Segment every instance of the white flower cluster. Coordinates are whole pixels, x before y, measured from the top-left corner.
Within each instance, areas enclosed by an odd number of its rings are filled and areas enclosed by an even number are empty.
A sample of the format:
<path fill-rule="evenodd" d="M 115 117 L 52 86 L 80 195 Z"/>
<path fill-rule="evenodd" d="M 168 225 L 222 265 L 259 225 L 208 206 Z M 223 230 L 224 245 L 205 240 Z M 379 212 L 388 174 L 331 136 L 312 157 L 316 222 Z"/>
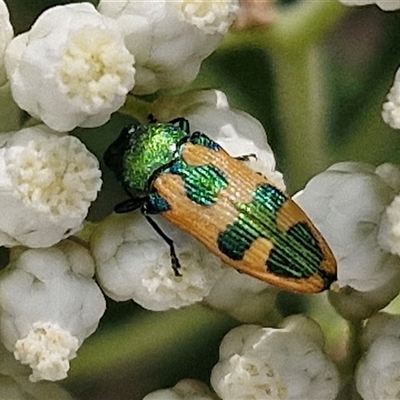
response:
<path fill-rule="evenodd" d="M 144 2 L 128 0 L 101 0 L 98 6 L 99 11 L 104 15 L 116 20 L 124 32 L 126 45 L 130 52 L 135 55 L 136 83 L 133 92 L 137 94 L 145 94 L 152 93 L 160 89 L 169 89 L 189 84 L 197 76 L 202 61 L 216 49 L 233 21 L 238 10 L 238 0 L 199 1 L 185 0 L 149 0 Z"/>
<path fill-rule="evenodd" d="M 217 48 L 238 12 L 238 0 L 227 0 L 215 2 L 181 0 L 177 1 L 159 0 L 141 2 L 130 0 L 100 1 L 97 9 L 89 3 L 69 4 L 50 8 L 41 14 L 29 31 L 12 38 L 12 30 L 4 3 L 0 2 L 0 85 L 5 82 L 3 59 L 14 99 L 21 108 L 53 129 L 60 131 L 69 131 L 76 127 L 95 127 L 104 124 L 116 110 L 122 106 L 128 93 L 145 94 L 153 93 L 158 90 L 179 87 L 192 82 L 198 74 L 202 61 Z"/>
<path fill-rule="evenodd" d="M 211 376 L 211 385 L 221 400 L 267 400 L 290 399 L 331 400 L 335 399 L 339 389 L 339 375 L 337 369 L 324 352 L 324 337 L 318 324 L 303 316 L 297 315 L 285 319 L 280 328 L 265 328 L 255 325 L 243 325 L 234 329 L 227 334 L 221 343 L 219 362 L 214 366 Z M 146 396 L 144 400 L 173 399 L 207 400 L 214 399 L 213 395 L 197 382 L 180 381 L 174 388 L 155 392 Z"/>
<path fill-rule="evenodd" d="M 104 297 L 93 277 L 97 266 L 97 279 L 106 293 L 115 300 L 133 299 L 147 308 L 157 310 L 176 308 L 202 301 L 209 295 L 214 284 L 223 273 L 222 263 L 197 243 L 172 229 L 169 234 L 178 241 L 177 249 L 182 268 L 180 277 L 172 271 L 169 249 L 143 218 L 136 216 L 118 217 L 112 216 L 99 224 L 90 244 L 93 255 L 88 249 L 89 236 L 81 230 L 91 204 L 96 198 L 102 184 L 99 162 L 76 137 L 65 133 L 77 127 L 95 127 L 103 125 L 125 103 L 128 93 L 149 94 L 161 89 L 176 88 L 192 82 L 198 74 L 202 61 L 213 52 L 222 40 L 238 11 L 239 0 L 207 1 L 101 1 L 96 9 L 91 3 L 66 4 L 49 8 L 39 15 L 30 30 L 14 37 L 8 10 L 4 1 L 0 0 L 0 85 L 2 90 L 0 120 L 0 245 L 12 248 L 10 264 L 0 272 L 0 339 L 19 361 L 31 367 L 30 381 L 58 380 L 66 377 L 70 362 L 86 337 L 94 332 L 105 309 Z M 33 117 L 23 126 L 13 109 L 18 107 Z M 274 169 L 273 155 L 265 141 L 267 167 Z M 214 106 L 211 94 L 208 106 Z"/>

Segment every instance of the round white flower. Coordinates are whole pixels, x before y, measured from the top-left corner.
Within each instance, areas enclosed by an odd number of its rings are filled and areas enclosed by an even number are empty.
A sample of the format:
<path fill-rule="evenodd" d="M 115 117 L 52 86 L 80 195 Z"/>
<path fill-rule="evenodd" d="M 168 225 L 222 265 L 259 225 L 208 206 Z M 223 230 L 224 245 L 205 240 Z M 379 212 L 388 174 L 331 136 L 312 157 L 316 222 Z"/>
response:
<path fill-rule="evenodd" d="M 191 91 L 178 95 L 161 97 L 152 104 L 151 111 L 156 118 L 161 121 L 169 121 L 178 117 L 183 117 L 189 120 L 191 131 L 201 131 L 219 144 L 233 157 L 252 155 L 257 156 L 246 162 L 250 167 L 266 176 L 275 186 L 284 191 L 285 187 L 281 173 L 275 170 L 275 160 L 274 155 L 267 141 L 267 135 L 260 122 L 248 114 L 240 110 L 230 107 L 226 96 L 223 92 L 216 90 L 204 90 L 202 91 Z"/>
<path fill-rule="evenodd" d="M 213 308 L 224 311 L 236 319 L 244 323 L 260 323 L 266 320 L 270 315 L 275 316 L 275 300 L 279 289 L 262 281 L 245 274 L 240 273 L 232 267 L 227 266 L 220 277 L 215 282 L 210 293 L 204 300 L 206 304 Z"/>
<path fill-rule="evenodd" d="M 218 398 L 204 383 L 191 379 L 186 379 L 177 383 L 173 388 L 160 390 L 151 393 L 145 396 L 143 400 L 217 400 Z"/>
<path fill-rule="evenodd" d="M 356 381 L 357 389 L 363 399 L 373 400 L 392 399 L 396 399 L 400 391 L 400 341 L 398 333 L 400 329 L 400 316 L 396 316 L 382 313 L 371 318 L 366 325 L 363 336 L 365 349 L 366 351 L 358 366 L 356 374 Z"/>
<path fill-rule="evenodd" d="M 100 126 L 108 120 L 111 113 L 120 108 L 125 101 L 126 95 L 134 85 L 133 57 L 124 46 L 124 38 L 116 22 L 102 15 L 90 3 L 80 3 L 53 7 L 45 11 L 37 20 L 29 31 L 14 38 L 7 49 L 5 61 L 14 99 L 20 107 L 52 128 L 59 131 L 69 131 L 77 126 L 86 127 Z"/>
<path fill-rule="evenodd" d="M 228 28 L 233 21 L 238 10 L 238 0 L 213 1 L 203 0 L 150 0 L 146 1 L 124 0 L 101 0 L 98 6 L 99 11 L 103 14 L 116 19 L 126 35 L 125 43 L 130 52 L 135 56 L 137 74 L 135 87 L 133 91 L 137 94 L 145 94 L 152 93 L 160 89 L 168 89 L 186 85 L 193 81 L 197 75 L 202 61 L 207 57 L 217 48 Z"/>
<path fill-rule="evenodd" d="M 330 298 L 341 314 L 347 318 L 365 318 L 387 305 L 400 291 L 400 258 L 385 251 L 381 243 L 383 240 L 381 231 L 383 218 L 387 209 L 399 191 L 398 179 L 399 171 L 397 167 L 386 165 L 376 168 L 370 165 L 358 163 L 340 163 L 332 166 L 326 171 L 316 176 L 308 183 L 303 191 L 295 196 L 295 200 L 307 213 L 330 245 L 338 263 L 338 286 L 343 289 L 338 293 L 329 293 Z"/>
<path fill-rule="evenodd" d="M 385 11 L 391 11 L 396 10 L 400 8 L 400 1 L 398 0 L 340 0 L 340 2 L 346 5 L 351 6 L 362 6 L 364 5 L 375 4 L 380 8 Z"/>
<path fill-rule="evenodd" d="M 0 276 L 0 333 L 2 341 L 21 363 L 29 364 L 32 369 L 31 381 L 44 379 L 57 380 L 65 378 L 69 367 L 69 360 L 75 357 L 76 351 L 86 337 L 94 332 L 105 309 L 105 300 L 100 290 L 92 278 L 94 271 L 94 262 L 87 249 L 71 241 L 65 241 L 55 247 L 47 249 L 27 249 L 12 255 L 10 266 L 3 270 Z"/>
<path fill-rule="evenodd" d="M 6 49 L 10 42 L 13 36 L 13 29 L 9 19 L 9 14 L 6 3 L 2 0 L 0 0 L 0 86 L 4 85 L 7 79 L 6 74 L 4 63 L 4 57 Z"/>
<path fill-rule="evenodd" d="M 154 218 L 163 231 L 174 240 L 177 256 L 181 265 L 179 277 L 173 272 L 169 248 L 165 241 L 159 236 L 140 213 L 132 213 L 124 215 L 112 215 L 104 221 L 93 234 L 91 240 L 91 247 L 96 263 L 96 272 L 99 283 L 107 295 L 117 301 L 132 299 L 147 309 L 158 311 L 186 306 L 200 301 L 208 295 L 214 282 L 222 271 L 220 260 L 209 252 L 200 244 L 179 230 L 170 228 L 168 223 L 160 218 Z"/>
<path fill-rule="evenodd" d="M 244 325 L 234 329 L 227 334 L 221 343 L 220 352 L 220 362 L 212 369 L 211 382 L 214 389 L 223 400 L 294 399 L 326 400 L 335 399 L 338 389 L 338 374 L 334 365 L 324 354 L 322 348 L 323 337 L 319 326 L 314 322 L 303 317 L 296 316 L 286 319 L 282 329 L 264 328 L 254 325 Z"/>
<path fill-rule="evenodd" d="M 32 247 L 46 247 L 50 246 L 80 229 L 82 222 L 86 216 L 91 202 L 96 198 L 101 186 L 101 174 L 98 161 L 77 138 L 52 131 L 42 125 L 24 129 L 14 134 L 4 134 L 0 136 L 0 141 L 2 145 L 0 149 L 0 207 L 2 211 L 2 217 L 0 221 L 0 244 L 6 246 L 22 245 Z"/>

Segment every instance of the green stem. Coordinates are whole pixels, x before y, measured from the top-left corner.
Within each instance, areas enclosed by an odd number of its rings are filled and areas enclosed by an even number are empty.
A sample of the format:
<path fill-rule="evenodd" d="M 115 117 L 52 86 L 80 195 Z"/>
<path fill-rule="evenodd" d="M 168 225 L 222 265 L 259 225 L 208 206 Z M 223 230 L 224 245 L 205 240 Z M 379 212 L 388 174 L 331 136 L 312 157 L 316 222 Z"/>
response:
<path fill-rule="evenodd" d="M 278 115 L 283 133 L 283 141 L 285 158 L 283 167 L 290 181 L 290 191 L 300 189 L 310 177 L 325 167 L 329 163 L 327 149 L 326 108 L 323 75 L 321 66 L 322 62 L 317 44 L 345 12 L 346 8 L 336 0 L 325 1 L 302 1 L 293 6 L 277 8 L 274 19 L 271 25 L 263 29 L 255 29 L 244 32 L 230 34 L 224 42 L 224 47 L 229 47 L 247 44 L 253 46 L 258 46 L 269 49 L 273 60 L 277 86 L 278 100 Z"/>
<path fill-rule="evenodd" d="M 132 95 L 128 95 L 125 104 L 119 110 L 119 112 L 130 116 L 136 118 L 139 122 L 144 123 L 148 122 L 149 108 L 151 103 L 141 100 L 136 97 Z"/>
<path fill-rule="evenodd" d="M 283 168 L 288 178 L 291 191 L 301 188 L 309 178 L 328 164 L 326 130 L 326 108 L 323 77 L 321 70 L 321 60 L 318 47 L 301 48 L 297 51 L 279 52 L 273 52 L 273 58 L 278 97 L 278 110 L 283 133 L 283 141 L 285 158 Z"/>
<path fill-rule="evenodd" d="M 0 104 L 2 105 L 0 108 L 0 132 L 7 132 L 17 130 L 21 128 L 22 122 L 23 111 L 16 105 L 11 94 L 11 89 L 9 83 L 6 83 L 4 86 L 0 87 Z"/>
<path fill-rule="evenodd" d="M 356 390 L 355 381 L 355 373 L 358 361 L 359 361 L 362 354 L 361 342 L 362 326 L 362 320 L 354 320 L 352 321 L 348 321 L 349 327 L 349 336 L 347 350 L 347 355 L 344 367 L 342 371 L 343 373 L 343 381 L 351 385 L 351 399 L 356 400 L 362 399 Z"/>
<path fill-rule="evenodd" d="M 318 42 L 348 9 L 336 0 L 324 0 L 320 1 L 310 0 L 303 0 L 295 5 L 288 7 L 278 7 L 274 8 L 274 18 L 272 24 L 262 28 L 233 32 L 229 33 L 224 40 L 222 48 L 239 47 L 245 45 L 274 48 L 278 49 L 287 48 L 295 48 L 304 47 L 309 44 Z"/>

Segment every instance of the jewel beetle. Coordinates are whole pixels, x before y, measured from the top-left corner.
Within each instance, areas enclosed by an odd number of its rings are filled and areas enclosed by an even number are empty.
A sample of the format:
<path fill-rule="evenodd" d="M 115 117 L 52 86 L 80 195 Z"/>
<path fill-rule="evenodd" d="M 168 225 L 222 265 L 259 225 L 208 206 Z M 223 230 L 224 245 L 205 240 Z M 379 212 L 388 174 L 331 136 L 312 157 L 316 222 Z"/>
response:
<path fill-rule="evenodd" d="M 173 270 L 179 275 L 179 261 L 176 255 L 173 242 L 149 216 L 153 214 L 160 214 L 176 226 L 194 237 L 225 262 L 240 271 L 284 289 L 307 293 L 316 293 L 329 288 L 332 282 L 336 280 L 336 261 L 327 243 L 300 207 L 284 193 L 269 182 L 267 178 L 247 167 L 241 158 L 233 158 L 219 145 L 201 132 L 190 132 L 188 121 L 182 117 L 166 123 L 158 122 L 152 118 L 148 124 L 127 126 L 105 152 L 104 161 L 114 173 L 129 194 L 129 198 L 115 207 L 117 213 L 129 212 L 139 208 L 152 226 L 169 245 Z"/>

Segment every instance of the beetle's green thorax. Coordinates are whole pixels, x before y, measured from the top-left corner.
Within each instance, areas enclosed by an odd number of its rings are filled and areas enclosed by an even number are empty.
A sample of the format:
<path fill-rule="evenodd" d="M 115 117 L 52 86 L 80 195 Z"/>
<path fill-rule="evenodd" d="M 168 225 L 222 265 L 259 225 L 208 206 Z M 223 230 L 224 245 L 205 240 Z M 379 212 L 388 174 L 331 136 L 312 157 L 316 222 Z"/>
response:
<path fill-rule="evenodd" d="M 178 144 L 181 140 L 189 135 L 186 131 L 174 124 L 166 123 L 151 123 L 147 125 L 134 125 L 127 130 L 123 131 L 118 139 L 110 145 L 105 155 L 105 162 L 117 175 L 127 189 L 133 191 L 147 191 L 149 180 L 157 169 L 166 165 L 179 156 L 178 151 Z"/>

